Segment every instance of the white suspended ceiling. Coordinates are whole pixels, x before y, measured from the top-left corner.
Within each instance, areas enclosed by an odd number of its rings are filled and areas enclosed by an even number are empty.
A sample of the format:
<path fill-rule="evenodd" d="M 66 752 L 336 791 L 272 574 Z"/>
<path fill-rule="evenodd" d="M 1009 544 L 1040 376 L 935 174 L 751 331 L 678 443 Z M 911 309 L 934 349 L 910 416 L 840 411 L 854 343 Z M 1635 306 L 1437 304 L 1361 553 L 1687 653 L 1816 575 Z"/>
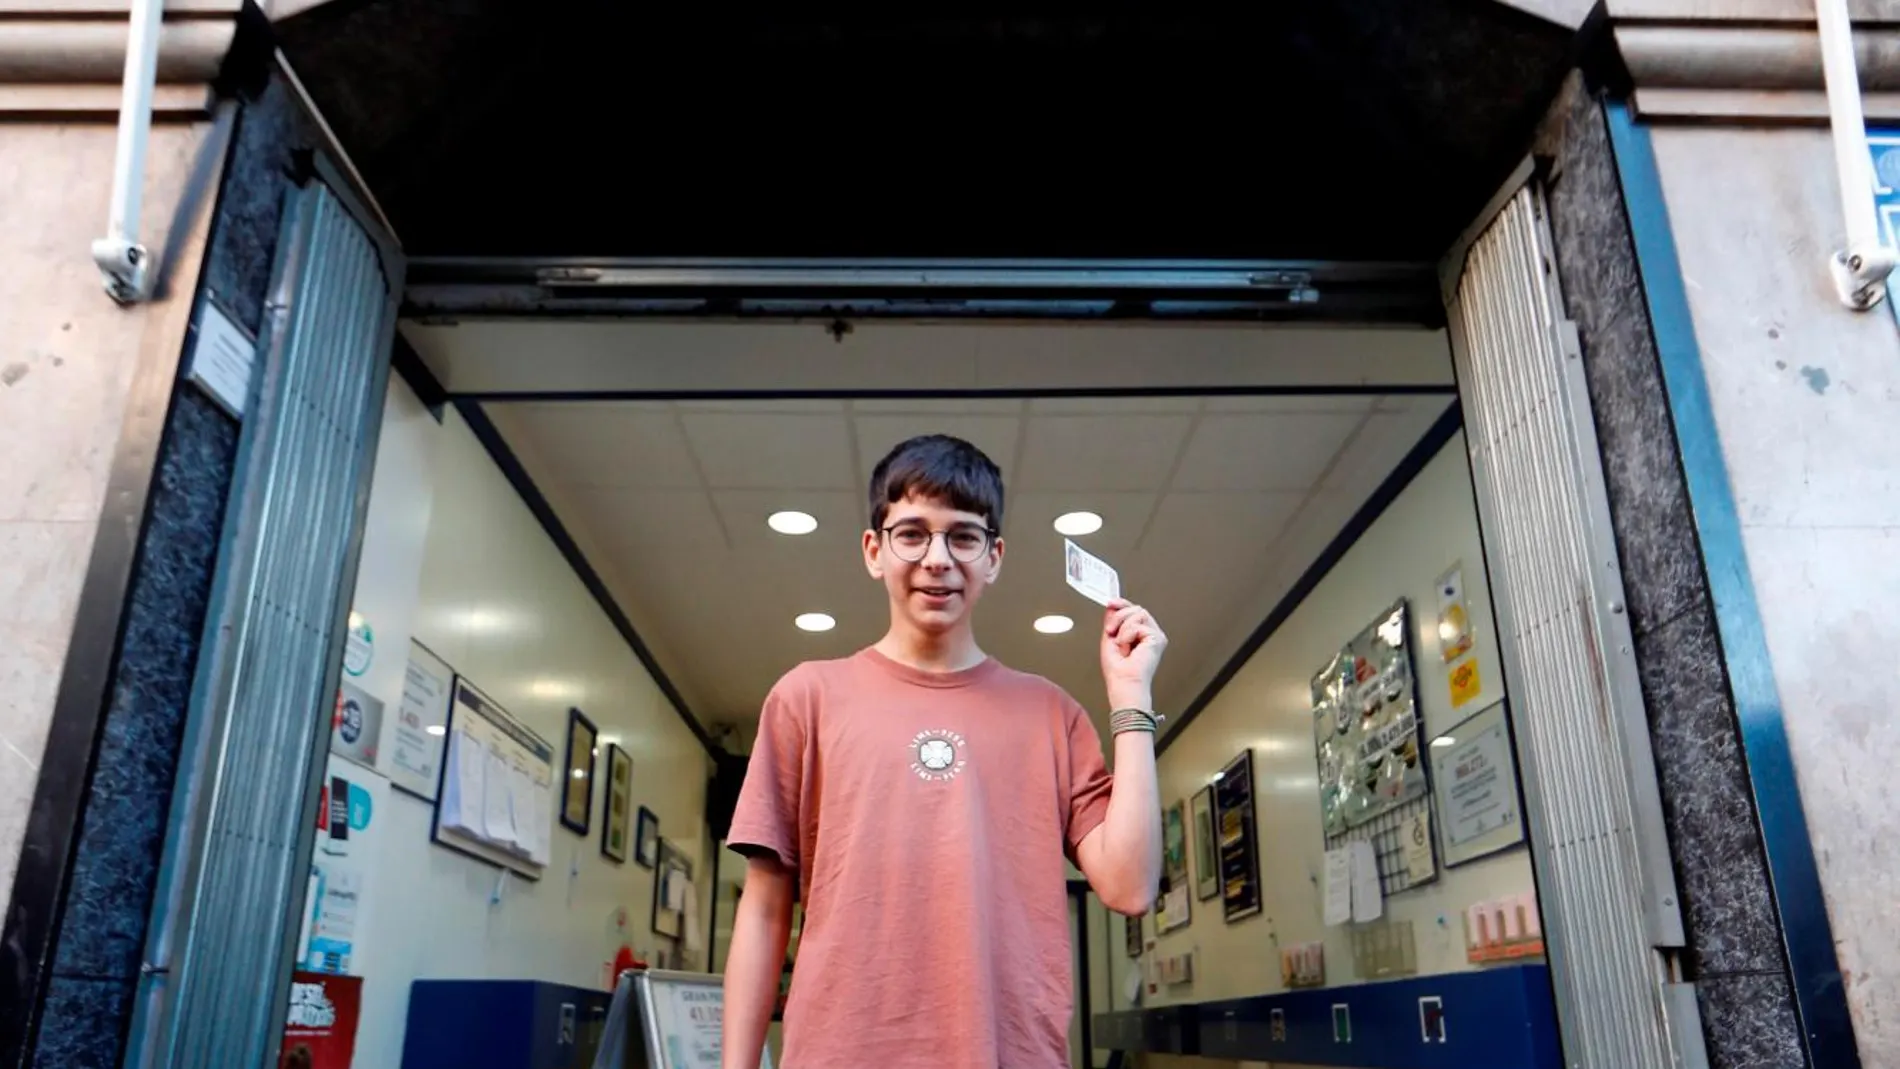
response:
<path fill-rule="evenodd" d="M 1125 592 L 1152 608 L 1172 638 L 1156 690 L 1160 707 L 1177 712 L 1193 699 L 1451 403 L 1449 393 L 1220 396 L 487 401 L 483 407 L 698 717 L 709 726 L 735 725 L 743 741 L 772 682 L 801 659 L 844 655 L 879 638 L 888 620 L 882 587 L 865 574 L 859 549 L 870 469 L 889 446 L 913 434 L 944 432 L 969 438 L 1002 466 L 1008 488 L 1003 574 L 978 609 L 983 646 L 1012 665 L 1050 677 L 1098 712 L 1102 703 L 1096 641 L 1100 610 L 1062 583 L 1056 515 L 1079 509 L 1104 516 L 1102 531 L 1077 539 L 1120 569 Z M 985 362 L 983 354 L 1010 353 L 1019 364 L 1082 364 L 1101 351 L 1135 388 L 1194 386 L 1178 372 L 1308 376 L 1308 385 L 1433 385 L 1445 358 L 1441 336 L 1421 331 L 1324 331 L 877 325 L 875 347 L 861 324 L 841 344 L 869 349 L 860 366 L 909 360 L 922 374 L 957 357 L 990 371 L 977 388 L 1019 389 L 1036 369 Z M 794 372 L 826 351 L 798 345 L 799 327 L 514 322 L 403 329 L 453 392 L 562 383 L 561 390 L 627 389 L 629 380 L 693 390 L 714 362 L 722 388 L 827 389 Z M 782 508 L 814 514 L 819 530 L 799 538 L 772 533 L 765 518 Z M 1038 634 L 1031 622 L 1053 612 L 1076 619 L 1069 634 Z M 835 616 L 837 629 L 814 635 L 792 625 L 808 611 Z M 1211 339 L 1221 359 L 1196 354 Z"/>

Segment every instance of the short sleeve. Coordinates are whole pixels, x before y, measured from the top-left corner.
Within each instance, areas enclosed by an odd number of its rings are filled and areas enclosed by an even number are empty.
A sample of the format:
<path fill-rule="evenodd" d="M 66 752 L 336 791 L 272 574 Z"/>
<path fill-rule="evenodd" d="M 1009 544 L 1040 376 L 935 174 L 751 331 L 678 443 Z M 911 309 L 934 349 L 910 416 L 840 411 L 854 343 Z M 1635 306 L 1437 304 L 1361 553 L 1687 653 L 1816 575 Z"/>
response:
<path fill-rule="evenodd" d="M 1112 777 L 1106 766 L 1102 741 L 1093 723 L 1080 707 L 1071 707 L 1068 716 L 1069 793 L 1067 813 L 1066 851 L 1073 862 L 1080 842 L 1103 822 L 1107 811 L 1112 785 Z"/>
<path fill-rule="evenodd" d="M 800 868 L 801 814 L 805 777 L 808 704 L 797 697 L 797 690 L 783 681 L 769 694 L 762 708 L 758 730 L 727 838 L 727 847 L 745 856 L 775 856 L 790 869 Z"/>

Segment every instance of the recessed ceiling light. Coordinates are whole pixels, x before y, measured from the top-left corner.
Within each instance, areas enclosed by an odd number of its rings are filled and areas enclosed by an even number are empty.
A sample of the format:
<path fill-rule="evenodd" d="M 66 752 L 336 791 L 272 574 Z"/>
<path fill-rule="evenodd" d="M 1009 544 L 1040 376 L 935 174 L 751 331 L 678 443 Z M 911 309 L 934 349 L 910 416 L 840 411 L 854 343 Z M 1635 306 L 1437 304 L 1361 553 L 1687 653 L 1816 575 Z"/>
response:
<path fill-rule="evenodd" d="M 795 618 L 795 625 L 802 630 L 810 632 L 820 632 L 832 630 L 836 625 L 835 619 L 827 614 L 814 612 L 801 614 Z"/>
<path fill-rule="evenodd" d="M 1074 627 L 1074 622 L 1070 617 L 1062 615 L 1046 615 L 1036 619 L 1033 624 L 1036 631 L 1046 634 L 1061 634 L 1069 631 Z"/>
<path fill-rule="evenodd" d="M 768 527 L 779 533 L 789 535 L 804 535 L 815 531 L 818 525 L 816 518 L 809 514 L 798 511 L 788 510 L 774 513 L 767 519 Z"/>
<path fill-rule="evenodd" d="M 1445 748 L 1456 744 L 1456 739 L 1452 736 L 1441 736 L 1431 741 L 1431 747 L 1436 748 Z"/>
<path fill-rule="evenodd" d="M 431 736 L 441 737 L 446 735 L 446 725 L 430 725 L 425 728 L 426 733 Z"/>
<path fill-rule="evenodd" d="M 1053 525 L 1055 530 L 1062 535 L 1073 537 L 1091 534 L 1101 529 L 1103 522 L 1102 517 L 1092 512 L 1078 511 L 1064 514 L 1056 518 Z"/>

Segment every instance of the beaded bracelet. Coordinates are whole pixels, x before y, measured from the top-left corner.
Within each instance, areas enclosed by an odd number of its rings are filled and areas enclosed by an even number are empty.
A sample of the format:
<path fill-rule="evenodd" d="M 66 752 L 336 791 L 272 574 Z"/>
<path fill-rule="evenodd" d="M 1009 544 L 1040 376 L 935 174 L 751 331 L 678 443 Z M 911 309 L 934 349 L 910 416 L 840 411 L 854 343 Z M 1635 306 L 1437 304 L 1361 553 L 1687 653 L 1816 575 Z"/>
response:
<path fill-rule="evenodd" d="M 1117 735 L 1130 731 L 1156 732 L 1159 724 L 1165 718 L 1150 713 L 1144 710 L 1130 708 L 1116 710 L 1110 714 L 1109 723 L 1111 735 Z"/>

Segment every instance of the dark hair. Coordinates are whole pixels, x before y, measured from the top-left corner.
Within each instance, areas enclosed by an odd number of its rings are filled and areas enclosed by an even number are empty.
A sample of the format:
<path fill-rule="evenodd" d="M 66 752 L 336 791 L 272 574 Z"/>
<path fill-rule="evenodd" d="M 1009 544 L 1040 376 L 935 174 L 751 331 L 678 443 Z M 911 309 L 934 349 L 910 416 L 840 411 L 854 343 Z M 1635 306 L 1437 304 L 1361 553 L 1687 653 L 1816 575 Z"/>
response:
<path fill-rule="evenodd" d="M 965 440 L 947 435 L 927 435 L 912 438 L 898 444 L 876 465 L 869 484 L 871 528 L 882 529 L 889 506 L 914 496 L 943 502 L 954 509 L 986 516 L 991 529 L 1001 531 L 1004 505 L 1004 486 L 1000 469 L 985 453 Z"/>

